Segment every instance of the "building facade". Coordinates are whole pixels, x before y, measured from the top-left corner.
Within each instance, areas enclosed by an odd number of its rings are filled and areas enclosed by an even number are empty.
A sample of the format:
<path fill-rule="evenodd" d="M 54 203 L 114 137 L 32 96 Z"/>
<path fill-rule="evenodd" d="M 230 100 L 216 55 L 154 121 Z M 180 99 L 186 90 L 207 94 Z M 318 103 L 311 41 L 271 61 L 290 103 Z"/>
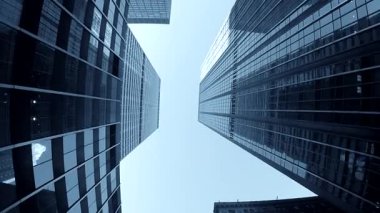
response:
<path fill-rule="evenodd" d="M 380 0 L 330 0 L 322 1 L 316 0 L 262 1 L 237 0 L 207 57 L 202 67 L 201 74 L 199 105 L 199 121 L 208 127 L 335 205 L 348 212 L 376 212 L 380 207 L 380 186 L 378 181 L 380 177 L 380 148 L 378 135 L 380 115 Z"/>
<path fill-rule="evenodd" d="M 128 3 L 124 0 L 97 0 L 83 1 L 61 0 L 0 0 L 0 164 L 0 212 L 121 212 L 119 163 L 121 159 L 123 147 L 129 147 L 130 140 L 122 140 L 122 127 L 126 128 L 122 121 L 123 109 L 122 103 L 128 98 L 123 89 L 127 84 L 128 64 L 141 59 L 131 58 L 135 50 L 129 46 L 129 41 L 134 38 L 127 25 Z M 141 108 L 138 123 L 145 119 L 145 130 L 140 133 L 140 142 L 150 133 L 158 128 L 159 78 L 149 62 L 144 62 L 147 70 L 143 75 L 143 81 L 136 90 L 142 94 L 138 103 Z"/>
<path fill-rule="evenodd" d="M 129 0 L 129 7 L 127 21 L 130 23 L 155 23 L 168 24 L 170 23 L 171 5 L 171 0 Z"/>
<path fill-rule="evenodd" d="M 300 198 L 277 200 L 256 201 L 240 202 L 214 202 L 214 213 L 323 213 L 341 213 L 341 211 L 327 202 L 318 197 L 308 197 L 306 198 Z"/>
<path fill-rule="evenodd" d="M 143 51 L 137 41 L 134 37 L 131 31 L 127 31 L 127 47 L 128 57 L 126 58 L 123 90 L 122 117 L 122 135 L 121 139 L 122 143 L 122 158 L 130 152 L 136 147 L 158 128 L 159 124 L 159 109 L 160 87 L 160 79 L 156 72 Z"/>

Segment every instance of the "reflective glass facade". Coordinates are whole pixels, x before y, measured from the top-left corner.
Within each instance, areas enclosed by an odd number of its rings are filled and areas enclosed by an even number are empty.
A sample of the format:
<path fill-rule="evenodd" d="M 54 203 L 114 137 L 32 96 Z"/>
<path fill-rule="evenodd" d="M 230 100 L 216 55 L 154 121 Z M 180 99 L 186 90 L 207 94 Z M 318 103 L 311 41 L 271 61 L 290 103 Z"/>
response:
<path fill-rule="evenodd" d="M 124 0 L 96 0 L 83 1 L 61 0 L 0 0 L 0 212 L 121 212 L 119 164 L 124 144 L 122 144 L 122 104 L 125 98 L 123 88 L 130 83 L 125 81 L 129 66 L 139 58 L 131 58 L 135 47 L 128 46 L 134 38 L 127 25 L 128 3 Z M 140 134 L 144 135 L 155 130 L 158 126 L 159 79 L 151 65 L 146 62 L 147 69 L 143 84 L 139 84 L 138 88 L 127 88 L 143 93 L 145 98 L 139 97 L 148 112 L 140 115 L 138 122 L 142 120 L 154 124 L 146 124 L 148 130 Z"/>
<path fill-rule="evenodd" d="M 123 80 L 122 119 L 122 158 L 130 152 L 136 147 L 158 128 L 159 124 L 159 110 L 160 88 L 160 84 L 161 80 L 133 35 L 131 31 L 127 30 L 127 56 L 125 66 L 125 75 Z"/>
<path fill-rule="evenodd" d="M 259 201 L 239 202 L 218 202 L 214 203 L 214 213 L 294 213 L 298 212 L 313 213 L 341 213 L 341 211 L 335 207 L 319 198 L 320 197 L 310 197 L 306 198 L 301 198 L 278 200 Z"/>
<path fill-rule="evenodd" d="M 127 21 L 130 23 L 156 23 L 169 24 L 170 20 L 171 4 L 171 0 L 129 0 L 129 7 Z"/>
<path fill-rule="evenodd" d="M 262 1 L 237 0 L 230 14 L 205 61 L 202 70 L 199 104 L 199 121 L 241 147 L 345 211 L 357 211 L 376 212 L 380 207 L 380 148 L 378 135 L 380 114 L 380 0 L 336 0 L 322 1 L 316 0 Z"/>

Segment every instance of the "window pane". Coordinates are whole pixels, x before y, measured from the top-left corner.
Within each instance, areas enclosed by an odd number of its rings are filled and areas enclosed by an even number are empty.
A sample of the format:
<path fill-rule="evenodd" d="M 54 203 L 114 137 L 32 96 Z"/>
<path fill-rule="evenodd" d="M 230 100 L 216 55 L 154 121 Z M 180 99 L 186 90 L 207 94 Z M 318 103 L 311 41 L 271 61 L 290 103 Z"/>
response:
<path fill-rule="evenodd" d="M 88 190 L 93 187 L 95 183 L 94 176 L 93 174 L 89 176 L 86 178 L 86 189 Z"/>
<path fill-rule="evenodd" d="M 86 177 L 93 173 L 94 173 L 94 164 L 93 160 L 89 160 L 85 165 L 85 167 Z"/>
<path fill-rule="evenodd" d="M 85 160 L 86 160 L 92 157 L 93 155 L 93 144 L 91 144 L 86 146 L 85 147 Z"/>
<path fill-rule="evenodd" d="M 31 147 L 32 147 L 32 154 L 33 166 L 35 166 L 42 163 L 52 159 L 51 148 L 51 142 L 49 139 L 48 141 L 33 143 Z"/>
<path fill-rule="evenodd" d="M 72 205 L 79 199 L 79 189 L 77 185 L 76 187 L 75 187 L 68 192 L 67 193 L 68 206 L 70 207 Z"/>
<path fill-rule="evenodd" d="M 37 188 L 41 186 L 49 181 L 53 179 L 53 172 L 52 161 L 48 161 L 48 162 L 43 163 L 34 167 L 33 170 L 34 170 L 35 186 Z"/>
<path fill-rule="evenodd" d="M 77 170 L 76 170 L 72 172 L 71 172 L 65 176 L 66 187 L 66 191 L 67 191 L 71 190 L 74 186 L 78 185 L 78 177 Z"/>
<path fill-rule="evenodd" d="M 84 136 L 84 143 L 87 144 L 92 144 L 93 142 L 93 131 L 91 128 L 90 130 L 87 130 L 83 133 L 85 133 Z"/>
<path fill-rule="evenodd" d="M 72 168 L 76 166 L 77 164 L 76 150 L 71 152 L 64 155 L 64 165 L 65 171 L 67 171 Z"/>
<path fill-rule="evenodd" d="M 64 153 L 67 153 L 71 151 L 75 150 L 76 146 L 76 135 L 74 134 L 69 134 L 71 135 L 67 135 L 63 137 L 63 143 Z"/>

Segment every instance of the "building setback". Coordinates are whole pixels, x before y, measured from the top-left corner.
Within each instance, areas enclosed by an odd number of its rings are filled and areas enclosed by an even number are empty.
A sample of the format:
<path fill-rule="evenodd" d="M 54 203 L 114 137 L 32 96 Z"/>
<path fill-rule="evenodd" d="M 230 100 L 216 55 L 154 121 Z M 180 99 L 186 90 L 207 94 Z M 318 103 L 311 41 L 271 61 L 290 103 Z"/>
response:
<path fill-rule="evenodd" d="M 341 211 L 327 202 L 318 197 L 309 197 L 305 198 L 299 198 L 276 200 L 257 201 L 239 202 L 214 202 L 214 213 L 323 213 L 339 213 L 343 211 Z"/>
<path fill-rule="evenodd" d="M 160 79 L 144 54 L 139 58 L 132 52 L 143 52 L 138 45 L 130 46 L 131 40 L 136 41 L 127 25 L 128 5 L 127 0 L 97 0 L 83 1 L 61 0 L 0 0 L 0 212 L 121 212 L 119 162 L 127 153 L 122 151 L 128 147 L 128 152 L 135 147 L 130 145 L 134 141 L 127 135 L 123 134 L 127 128 L 129 120 L 124 118 L 128 94 L 139 94 L 136 112 L 138 117 L 137 124 L 140 130 L 136 130 L 139 143 L 158 128 L 158 114 Z M 129 77 L 133 71 L 142 75 L 138 88 L 126 87 L 131 83 Z M 140 60 L 144 61 L 142 67 L 131 70 L 130 66 Z"/>
<path fill-rule="evenodd" d="M 348 212 L 376 212 L 380 207 L 380 147 L 379 143 L 380 97 L 380 1 L 360 0 L 347 1 L 291 0 L 282 1 L 272 0 L 237 0 L 226 22 L 222 28 L 202 67 L 201 76 L 199 104 L 199 121 L 208 127 L 335 205 Z"/>

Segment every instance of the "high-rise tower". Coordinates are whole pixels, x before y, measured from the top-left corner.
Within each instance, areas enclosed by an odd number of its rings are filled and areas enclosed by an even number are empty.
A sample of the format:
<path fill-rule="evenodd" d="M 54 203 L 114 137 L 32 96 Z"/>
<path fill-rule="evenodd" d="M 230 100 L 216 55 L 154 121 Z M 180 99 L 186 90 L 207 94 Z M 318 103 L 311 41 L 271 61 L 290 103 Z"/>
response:
<path fill-rule="evenodd" d="M 129 135 L 122 134 L 129 126 L 130 119 L 123 118 L 127 94 L 139 93 L 137 107 L 138 118 L 137 125 L 143 126 L 137 132 L 140 142 L 158 127 L 158 112 L 160 80 L 144 54 L 141 59 L 132 56 L 134 51 L 143 52 L 139 46 L 130 45 L 130 40 L 135 40 L 127 25 L 128 9 L 128 0 L 94 0 L 84 1 L 62 0 L 0 0 L 0 212 L 121 212 L 120 200 L 119 161 L 125 154 L 122 147 L 132 147 Z M 143 75 L 137 88 L 125 87 L 130 84 L 128 77 L 132 71 L 127 67 L 139 60 L 144 60 L 144 65 L 134 71 Z M 125 135 L 128 139 L 122 140 Z"/>
<path fill-rule="evenodd" d="M 155 23 L 170 24 L 171 0 L 130 0 L 127 21 L 130 23 Z"/>
<path fill-rule="evenodd" d="M 304 198 L 295 198 L 291 199 L 271 200 L 257 201 L 219 202 L 214 202 L 214 213 L 263 213 L 295 213 L 299 212 L 312 213 L 343 213 L 340 210 L 318 197 L 308 197 Z"/>
<path fill-rule="evenodd" d="M 274 0 L 237 0 L 229 16 L 202 67 L 199 104 L 199 121 L 229 140 L 246 150 L 335 205 L 347 211 L 361 211 L 374 212 L 380 208 L 380 186 L 378 181 L 380 177 L 380 143 L 378 134 L 380 115 L 380 1 L 374 0 L 339 1 L 299 0 L 280 1 Z"/>

